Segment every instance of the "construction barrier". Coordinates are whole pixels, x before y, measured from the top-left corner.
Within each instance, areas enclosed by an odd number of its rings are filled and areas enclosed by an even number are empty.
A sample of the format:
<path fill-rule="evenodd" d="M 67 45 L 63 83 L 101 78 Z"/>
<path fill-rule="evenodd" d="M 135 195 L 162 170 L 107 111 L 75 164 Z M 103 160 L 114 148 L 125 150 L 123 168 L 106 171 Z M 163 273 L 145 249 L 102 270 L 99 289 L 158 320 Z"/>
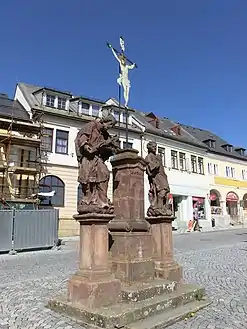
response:
<path fill-rule="evenodd" d="M 0 250 L 1 252 L 26 250 L 47 248 L 52 247 L 58 242 L 58 234 L 59 212 L 57 209 L 42 209 L 40 210 L 0 210 Z"/>

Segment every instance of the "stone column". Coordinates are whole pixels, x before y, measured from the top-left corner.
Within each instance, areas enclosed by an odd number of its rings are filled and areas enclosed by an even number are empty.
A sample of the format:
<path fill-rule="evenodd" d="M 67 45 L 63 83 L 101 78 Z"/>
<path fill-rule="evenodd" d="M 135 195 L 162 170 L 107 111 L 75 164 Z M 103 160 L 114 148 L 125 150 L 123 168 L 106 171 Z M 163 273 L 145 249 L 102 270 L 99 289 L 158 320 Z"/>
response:
<path fill-rule="evenodd" d="M 155 265 L 155 275 L 156 277 L 165 279 L 179 282 L 182 278 L 182 269 L 180 265 L 174 261 L 173 254 L 173 243 L 172 222 L 174 219 L 174 217 L 168 216 L 160 216 L 156 217 L 146 217 L 147 221 L 151 224 L 151 229 L 153 244 L 153 257 Z"/>
<path fill-rule="evenodd" d="M 80 249 L 79 268 L 69 281 L 68 296 L 68 300 L 73 303 L 79 304 L 90 309 L 113 304 L 117 302 L 120 294 L 120 281 L 114 278 L 108 265 L 108 230 L 107 226 L 108 222 L 114 218 L 114 215 L 100 214 L 96 214 L 75 215 L 74 217 L 80 224 Z"/>
<path fill-rule="evenodd" d="M 109 229 L 113 239 L 113 243 L 111 248 L 112 262 L 112 269 L 115 274 L 115 277 L 120 279 L 123 283 L 129 283 L 148 280 L 154 278 L 154 264 L 152 258 L 152 238 L 149 230 L 150 224 L 145 220 L 144 211 L 144 172 L 146 167 L 146 163 L 144 159 L 138 156 L 138 151 L 133 149 L 124 149 L 112 159 L 113 179 L 113 194 L 114 212 L 116 216 L 109 224 Z"/>

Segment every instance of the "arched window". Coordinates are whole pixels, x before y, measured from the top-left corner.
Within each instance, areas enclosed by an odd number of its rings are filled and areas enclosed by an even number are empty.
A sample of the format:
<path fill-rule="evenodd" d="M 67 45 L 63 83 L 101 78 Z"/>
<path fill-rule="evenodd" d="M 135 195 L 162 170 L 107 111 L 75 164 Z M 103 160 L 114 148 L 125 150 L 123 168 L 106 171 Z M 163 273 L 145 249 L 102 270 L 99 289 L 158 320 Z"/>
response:
<path fill-rule="evenodd" d="M 79 184 L 77 190 L 77 204 L 78 206 L 82 198 L 83 193 L 82 190 L 82 186 L 83 185 Z"/>
<path fill-rule="evenodd" d="M 39 187 L 39 192 L 50 192 L 55 191 L 55 195 L 52 197 L 48 197 L 42 200 L 41 199 L 41 204 L 44 205 L 50 205 L 59 207 L 63 207 L 64 205 L 65 184 L 64 183 L 59 177 L 51 175 L 49 175 L 44 177 L 40 180 Z"/>
<path fill-rule="evenodd" d="M 210 191 L 210 203 L 211 207 L 220 207 L 220 200 L 221 196 L 218 190 L 213 189 L 211 190 Z"/>
<path fill-rule="evenodd" d="M 228 194 L 226 196 L 226 206 L 228 214 L 232 217 L 237 216 L 238 214 L 238 202 L 239 198 L 237 194 L 236 193 L 231 191 L 232 192 L 228 192 Z"/>
<path fill-rule="evenodd" d="M 244 193 L 243 200 L 243 209 L 247 209 L 247 192 L 245 195 Z"/>

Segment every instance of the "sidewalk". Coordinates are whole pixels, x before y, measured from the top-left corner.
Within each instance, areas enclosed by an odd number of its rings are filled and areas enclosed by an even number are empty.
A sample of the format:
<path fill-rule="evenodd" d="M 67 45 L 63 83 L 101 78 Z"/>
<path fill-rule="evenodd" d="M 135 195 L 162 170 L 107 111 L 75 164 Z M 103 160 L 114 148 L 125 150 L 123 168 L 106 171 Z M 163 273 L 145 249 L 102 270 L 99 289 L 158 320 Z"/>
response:
<path fill-rule="evenodd" d="M 215 227 L 201 228 L 201 231 L 199 232 L 207 232 L 220 231 L 231 230 L 235 230 L 240 229 L 247 228 L 247 224 L 240 224 L 232 226 L 232 225 L 225 227 Z M 193 233 L 197 232 L 198 231 L 194 231 L 190 232 L 189 233 L 188 228 L 179 228 L 175 231 L 173 231 L 174 234 L 178 234 Z"/>
<path fill-rule="evenodd" d="M 246 228 L 247 230 L 247 224 L 240 224 L 238 225 L 231 226 L 225 227 L 216 227 L 202 228 L 200 232 L 210 232 L 217 231 L 234 230 Z M 70 237 L 61 237 L 63 243 L 66 242 L 74 242 L 79 241 L 79 236 L 72 236 Z M 173 234 L 182 234 L 197 233 L 197 231 L 195 231 L 189 232 L 187 228 L 182 228 L 180 229 L 175 230 L 177 231 L 173 231 Z"/>

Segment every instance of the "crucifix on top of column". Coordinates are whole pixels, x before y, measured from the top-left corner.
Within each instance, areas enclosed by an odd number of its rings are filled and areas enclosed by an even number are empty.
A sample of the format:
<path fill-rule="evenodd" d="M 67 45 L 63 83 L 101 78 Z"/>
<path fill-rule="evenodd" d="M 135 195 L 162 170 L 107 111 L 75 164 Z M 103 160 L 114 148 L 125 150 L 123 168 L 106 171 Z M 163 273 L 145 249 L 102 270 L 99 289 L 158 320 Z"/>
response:
<path fill-rule="evenodd" d="M 125 103 L 124 103 L 126 111 L 126 145 L 128 145 L 128 108 L 129 94 L 130 88 L 131 86 L 130 81 L 128 76 L 129 70 L 136 68 L 137 68 L 137 65 L 128 59 L 125 55 L 125 46 L 123 37 L 120 37 L 120 43 L 121 51 L 119 51 L 114 48 L 113 48 L 111 44 L 107 43 L 108 46 L 111 50 L 114 56 L 117 60 L 119 64 L 119 76 L 117 80 L 117 82 L 119 86 L 119 112 L 120 114 L 121 100 L 121 86 L 123 89 L 123 94 Z M 119 119 L 119 123 L 120 125 L 120 121 Z"/>

